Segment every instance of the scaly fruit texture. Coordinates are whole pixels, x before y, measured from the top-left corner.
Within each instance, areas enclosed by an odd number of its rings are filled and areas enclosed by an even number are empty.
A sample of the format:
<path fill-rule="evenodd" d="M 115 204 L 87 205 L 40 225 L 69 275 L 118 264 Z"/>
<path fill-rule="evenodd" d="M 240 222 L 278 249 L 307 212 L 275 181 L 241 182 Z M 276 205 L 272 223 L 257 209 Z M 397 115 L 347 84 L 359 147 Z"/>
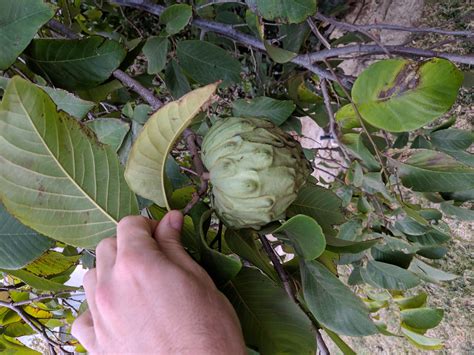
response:
<path fill-rule="evenodd" d="M 202 161 L 209 172 L 212 189 L 211 201 L 214 208 L 219 216 L 228 227 L 237 228 L 251 228 L 258 229 L 269 222 L 284 218 L 286 209 L 296 198 L 299 189 L 306 181 L 312 170 L 311 165 L 305 157 L 301 145 L 288 134 L 269 121 L 263 119 L 231 117 L 218 120 L 212 127 L 204 138 L 202 146 Z"/>

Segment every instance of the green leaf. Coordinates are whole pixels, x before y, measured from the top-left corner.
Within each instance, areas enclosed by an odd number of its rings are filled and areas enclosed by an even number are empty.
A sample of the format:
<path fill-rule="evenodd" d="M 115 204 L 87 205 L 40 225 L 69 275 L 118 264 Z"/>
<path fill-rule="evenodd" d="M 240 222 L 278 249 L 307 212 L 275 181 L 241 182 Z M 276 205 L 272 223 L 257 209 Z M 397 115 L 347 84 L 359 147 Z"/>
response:
<path fill-rule="evenodd" d="M 456 99 L 458 91 L 461 85 L 463 76 L 453 63 L 439 58 L 434 58 L 419 63 L 404 59 L 390 59 L 377 62 L 368 67 L 357 79 L 352 89 L 352 97 L 364 119 L 373 126 L 393 132 L 410 131 L 421 127 L 431 122 L 449 110 Z"/>
<path fill-rule="evenodd" d="M 78 289 L 75 287 L 69 286 L 40 277 L 30 272 L 23 270 L 0 270 L 8 273 L 7 274 L 15 277 L 21 280 L 28 285 L 36 289 L 40 290 L 56 292 L 65 291 L 72 291 Z"/>
<path fill-rule="evenodd" d="M 407 309 L 401 311 L 401 318 L 402 322 L 412 328 L 419 329 L 430 329 L 436 327 L 440 323 L 443 318 L 444 313 L 443 309 L 438 309 L 428 308 L 422 307 L 424 308 Z"/>
<path fill-rule="evenodd" d="M 150 117 L 134 144 L 130 153 L 125 170 L 125 177 L 131 189 L 141 196 L 150 200 L 161 206 L 169 207 L 165 186 L 165 173 L 166 161 L 175 141 L 199 112 L 208 104 L 218 84 L 211 84 L 193 91 L 176 101 L 171 102 L 162 107 Z"/>
<path fill-rule="evenodd" d="M 297 54 L 297 53 L 292 52 L 285 49 L 274 46 L 271 45 L 268 41 L 264 40 L 263 42 L 267 53 L 270 57 L 273 60 L 277 63 L 283 64 L 289 62 L 298 55 Z"/>
<path fill-rule="evenodd" d="M 455 129 L 443 129 L 445 130 L 440 130 L 430 133 L 430 140 L 433 145 L 443 150 L 466 150 L 472 145 L 474 140 L 474 136 L 473 132 L 467 130 Z"/>
<path fill-rule="evenodd" d="M 451 239 L 450 236 L 436 229 L 432 228 L 424 234 L 416 236 L 407 236 L 407 239 L 413 243 L 423 246 L 437 246 L 447 242 Z"/>
<path fill-rule="evenodd" d="M 339 337 L 339 335 L 335 333 L 328 329 L 324 328 L 324 330 L 331 339 L 343 353 L 343 355 L 356 355 L 356 352 L 346 343 Z"/>
<path fill-rule="evenodd" d="M 10 337 L 5 334 L 0 334 L 0 350 L 3 354 L 8 355 L 40 355 L 41 353 L 25 346 L 19 341 L 14 338 Z"/>
<path fill-rule="evenodd" d="M 359 242 L 350 241 L 332 237 L 330 236 L 326 236 L 327 250 L 337 253 L 347 253 L 356 254 L 368 249 L 379 243 L 383 239 L 379 238 L 363 241 L 357 241 Z"/>
<path fill-rule="evenodd" d="M 48 249 L 53 245 L 53 241 L 45 237 L 25 226 L 7 212 L 3 205 L 0 202 L 0 268 L 5 269 L 19 269 L 23 267 L 39 257 Z"/>
<path fill-rule="evenodd" d="M 443 153 L 429 150 L 416 150 L 410 154 L 409 158 L 402 162 L 394 162 L 394 166 L 398 166 L 399 175 L 404 185 L 416 191 L 427 192 L 452 192 L 469 190 L 474 188 L 474 168 L 462 164 L 451 157 Z"/>
<path fill-rule="evenodd" d="M 169 41 L 166 37 L 157 37 L 153 36 L 148 38 L 143 48 L 143 53 L 146 57 L 148 62 L 147 67 L 147 74 L 157 74 L 165 68 L 166 64 L 166 60 L 168 51 Z M 178 4 L 174 6 L 179 6 Z M 183 6 L 188 6 L 187 4 Z"/>
<path fill-rule="evenodd" d="M 366 283 L 383 288 L 397 290 L 406 290 L 417 286 L 420 282 L 419 278 L 411 272 L 394 265 L 389 264 L 377 261 L 370 260 L 367 264 L 366 268 L 361 269 L 361 276 Z"/>
<path fill-rule="evenodd" d="M 116 151 L 120 148 L 124 139 L 130 128 L 130 124 L 121 120 L 113 118 L 99 118 L 94 120 L 87 122 L 87 126 L 94 131 L 96 135 L 98 140 L 102 143 L 109 145 Z"/>
<path fill-rule="evenodd" d="M 372 154 L 364 144 L 362 140 L 361 134 L 352 133 L 348 133 L 341 136 L 341 141 L 351 152 L 355 157 L 361 160 L 362 164 L 366 166 L 370 171 L 380 171 L 380 165 Z"/>
<path fill-rule="evenodd" d="M 290 243 L 295 249 L 298 255 L 302 257 L 306 260 L 312 260 L 320 256 L 324 252 L 326 245 L 325 237 L 319 224 L 311 217 L 303 215 L 295 215 L 276 229 L 271 232 L 279 239 L 289 241 Z M 281 236 L 283 232 L 285 236 L 287 237 Z"/>
<path fill-rule="evenodd" d="M 44 277 L 49 277 L 61 274 L 69 270 L 69 269 L 77 264 L 81 256 L 80 255 L 70 256 L 66 256 L 56 251 L 50 250 L 43 255 L 26 266 L 24 270 L 32 273 L 37 276 Z"/>
<path fill-rule="evenodd" d="M 407 297 L 395 297 L 394 300 L 400 308 L 402 310 L 407 309 L 418 308 L 424 306 L 426 303 L 428 296 L 426 292 L 422 292 L 418 294 L 413 296 Z"/>
<path fill-rule="evenodd" d="M 86 247 L 94 247 L 101 239 L 115 235 L 117 221 L 125 216 L 138 213 L 136 198 L 128 188 L 122 175 L 122 168 L 114 151 L 106 146 L 98 144 L 92 132 L 74 119 L 61 112 L 57 112 L 54 104 L 47 94 L 36 86 L 16 76 L 10 82 L 4 96 L 0 109 L 0 196 L 6 208 L 25 225 L 29 226 L 42 234 L 75 246 Z"/>
<path fill-rule="evenodd" d="M 280 125 L 287 120 L 287 119 L 295 109 L 295 104 L 290 100 L 278 100 L 268 97 L 261 96 L 250 100 L 244 99 L 240 99 L 233 102 L 232 107 L 232 112 L 235 117 L 253 117 L 266 119 L 271 121 L 277 125 Z"/>
<path fill-rule="evenodd" d="M 278 276 L 272 266 L 269 259 L 266 254 L 262 253 L 258 245 L 255 241 L 255 232 L 252 230 L 244 230 L 246 229 L 237 230 L 227 229 L 225 233 L 225 240 L 228 247 L 235 253 L 263 271 L 275 282 L 279 282 Z"/>
<path fill-rule="evenodd" d="M 306 20 L 310 16 L 315 15 L 317 9 L 316 0 L 246 0 L 246 2 L 251 9 L 255 9 L 257 13 L 267 20 L 274 20 L 285 23 L 300 23 Z"/>
<path fill-rule="evenodd" d="M 42 75 L 49 80 L 55 85 L 70 91 L 92 88 L 97 86 L 109 78 L 114 70 L 118 68 L 126 54 L 125 48 L 118 42 L 95 36 L 83 39 L 34 39 L 25 52 L 27 62 L 38 74 Z"/>
<path fill-rule="evenodd" d="M 378 333 L 377 329 L 368 314 L 368 310 L 360 299 L 346 286 L 324 266 L 316 261 L 305 261 L 301 266 L 302 281 L 304 297 L 310 311 L 323 326 L 341 335 L 358 336 L 363 336 Z"/>
<path fill-rule="evenodd" d="M 438 350 L 443 348 L 443 344 L 440 339 L 430 338 L 408 329 L 402 325 L 401 330 L 405 337 L 413 344 L 417 347 L 424 350 Z"/>
<path fill-rule="evenodd" d="M 286 212 L 289 217 L 299 214 L 307 215 L 315 219 L 322 228 L 325 233 L 331 235 L 333 231 L 332 225 L 340 224 L 344 222 L 345 220 L 342 210 L 342 201 L 335 193 L 325 188 L 311 184 L 307 184 L 301 188 L 296 199 Z"/>
<path fill-rule="evenodd" d="M 173 59 L 168 63 L 165 72 L 165 83 L 172 96 L 176 99 L 180 98 L 185 94 L 192 90 L 187 79 L 178 63 Z"/>
<path fill-rule="evenodd" d="M 51 5 L 47 4 L 42 0 L 2 0 L 0 15 L 0 33 L 2 34 L 0 38 L 0 70 L 5 70 L 12 64 L 28 45 L 40 28 L 54 16 L 55 8 Z"/>
<path fill-rule="evenodd" d="M 180 64 L 183 69 L 192 79 L 201 84 L 207 84 L 222 80 L 224 87 L 240 81 L 241 64 L 223 49 L 209 42 L 197 40 L 180 41 L 177 45 L 177 56 Z"/>
<path fill-rule="evenodd" d="M 160 16 L 159 21 L 160 24 L 166 25 L 166 31 L 169 35 L 173 35 L 179 32 L 187 26 L 191 19 L 192 15 L 192 7 L 188 5 L 184 4 L 176 4 L 170 6 L 166 8 Z"/>
<path fill-rule="evenodd" d="M 440 204 L 441 210 L 446 214 L 455 218 L 459 220 L 466 221 L 474 221 L 474 212 L 472 209 L 464 208 L 453 205 L 453 203 L 448 201 Z"/>
<path fill-rule="evenodd" d="M 255 268 L 244 267 L 235 278 L 225 285 L 222 291 L 228 298 L 234 307 L 241 323 L 246 344 L 263 354 L 314 354 L 316 350 L 315 337 L 312 331 L 312 326 L 310 321 L 301 309 L 289 298 L 284 290 Z"/>
<path fill-rule="evenodd" d="M 416 258 L 415 258 L 410 265 L 409 270 L 416 274 L 421 278 L 426 281 L 436 283 L 442 281 L 450 281 L 459 277 L 453 274 L 442 271 L 431 266 Z"/>

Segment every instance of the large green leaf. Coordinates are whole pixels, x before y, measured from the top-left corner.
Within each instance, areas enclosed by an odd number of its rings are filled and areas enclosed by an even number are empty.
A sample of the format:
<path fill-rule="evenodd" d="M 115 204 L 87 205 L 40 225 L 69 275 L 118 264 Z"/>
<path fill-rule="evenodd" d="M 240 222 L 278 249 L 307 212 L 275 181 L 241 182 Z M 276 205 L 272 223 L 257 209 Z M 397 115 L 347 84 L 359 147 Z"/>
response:
<path fill-rule="evenodd" d="M 55 85 L 71 91 L 96 87 L 110 77 L 113 71 L 119 67 L 126 54 L 125 48 L 118 42 L 95 36 L 83 39 L 34 39 L 25 52 L 27 61 L 36 72 L 52 82 Z"/>
<path fill-rule="evenodd" d="M 369 312 L 361 300 L 345 285 L 325 267 L 320 263 L 316 261 L 307 261 L 301 264 L 303 291 L 305 300 L 311 312 L 323 326 L 341 335 L 362 336 L 374 334 L 378 332 L 376 326 L 369 317 Z"/>
<path fill-rule="evenodd" d="M 407 159 L 401 162 L 394 162 L 394 165 L 398 167 L 400 177 L 404 185 L 416 191 L 429 192 L 452 192 L 469 190 L 474 188 L 474 168 L 464 165 L 451 157 L 443 153 L 429 150 L 414 150 Z"/>
<path fill-rule="evenodd" d="M 287 212 L 288 216 L 293 216 L 299 214 L 303 214 L 314 218 L 322 228 L 325 233 L 332 234 L 333 230 L 332 225 L 340 224 L 344 222 L 345 220 L 342 210 L 342 201 L 335 193 L 323 187 L 310 184 L 307 184 L 299 190 L 297 198 L 289 208 Z"/>
<path fill-rule="evenodd" d="M 295 215 L 276 229 L 271 232 L 274 234 L 280 239 L 288 241 L 295 249 L 298 255 L 307 260 L 312 260 L 320 256 L 324 252 L 326 245 L 325 237 L 319 224 L 311 217 L 304 215 Z"/>
<path fill-rule="evenodd" d="M 399 290 L 405 290 L 417 286 L 420 282 L 419 278 L 411 272 L 394 265 L 389 264 L 382 262 L 370 260 L 367 264 L 366 268 L 361 269 L 361 276 L 365 282 L 380 288 Z"/>
<path fill-rule="evenodd" d="M 233 115 L 237 117 L 254 117 L 267 119 L 278 125 L 282 125 L 295 109 L 295 104 L 290 100 L 278 100 L 268 97 L 261 96 L 250 100 L 242 99 L 234 101 L 232 111 Z"/>
<path fill-rule="evenodd" d="M 28 45 L 42 25 L 43 25 L 54 16 L 54 7 L 46 3 L 42 0 L 2 0 L 1 4 L 0 19 L 0 70 L 7 69 Z"/>
<path fill-rule="evenodd" d="M 414 258 L 409 268 L 412 272 L 416 274 L 421 278 L 426 281 L 435 283 L 443 281 L 450 281 L 456 279 L 458 276 L 438 269 L 433 267 L 422 261 L 416 258 Z"/>
<path fill-rule="evenodd" d="M 166 8 L 160 16 L 159 20 L 160 24 L 166 25 L 166 31 L 168 35 L 173 35 L 181 31 L 188 24 L 191 19 L 192 15 L 192 6 L 185 4 L 176 4 L 170 6 Z"/>
<path fill-rule="evenodd" d="M 241 64 L 223 49 L 209 42 L 197 40 L 180 41 L 177 45 L 177 56 L 180 64 L 183 69 L 192 79 L 201 84 L 208 84 L 222 79 L 224 86 L 240 81 Z"/>
<path fill-rule="evenodd" d="M 150 117 L 134 144 L 129 156 L 125 172 L 125 177 L 131 189 L 141 196 L 153 201 L 158 205 L 170 208 L 166 195 L 165 182 L 165 171 L 166 161 L 175 141 L 193 119 L 209 102 L 218 85 L 211 84 L 195 90 L 187 94 L 180 99 L 169 103 L 162 107 Z"/>
<path fill-rule="evenodd" d="M 436 309 L 423 307 L 423 308 L 406 309 L 401 311 L 401 318 L 402 322 L 412 328 L 419 329 L 430 329 L 436 327 L 440 323 L 443 318 L 444 313 L 443 309 Z"/>
<path fill-rule="evenodd" d="M 448 201 L 440 204 L 441 210 L 446 214 L 460 220 L 469 221 L 474 221 L 474 210 L 466 208 L 464 208 L 453 205 L 453 203 Z"/>
<path fill-rule="evenodd" d="M 421 127 L 431 122 L 449 110 L 456 98 L 463 79 L 462 73 L 449 61 L 438 58 L 433 58 L 424 62 L 419 63 L 404 59 L 390 59 L 377 62 L 368 67 L 357 79 L 352 90 L 352 96 L 363 118 L 373 126 L 394 132 L 410 131 Z"/>
<path fill-rule="evenodd" d="M 240 320 L 247 345 L 257 350 L 262 354 L 314 354 L 316 350 L 315 337 L 312 331 L 311 323 L 304 313 L 287 295 L 284 290 L 255 268 L 244 267 L 237 276 L 224 287 L 223 291 L 234 307 Z"/>
<path fill-rule="evenodd" d="M 117 221 L 127 215 L 138 213 L 136 198 L 128 188 L 122 175 L 123 170 L 114 151 L 109 147 L 100 145 L 92 132 L 72 118 L 61 112 L 57 112 L 54 104 L 47 94 L 36 86 L 16 76 L 10 82 L 5 93 L 0 109 L 0 196 L 6 208 L 23 223 L 45 235 L 75 246 L 86 247 L 94 247 L 101 239 L 115 235 Z"/>
<path fill-rule="evenodd" d="M 316 0 L 246 0 L 246 2 L 250 8 L 254 9 L 264 18 L 268 20 L 274 20 L 286 23 L 300 23 L 306 20 L 306 18 L 315 14 L 317 9 Z"/>
<path fill-rule="evenodd" d="M 41 256 L 45 251 L 53 245 L 53 241 L 41 235 L 22 224 L 5 210 L 4 206 L 0 202 L 0 268 L 7 269 L 19 269 Z"/>
<path fill-rule="evenodd" d="M 454 129 L 446 129 L 442 130 L 438 130 L 434 132 L 430 133 L 430 140 L 433 145 L 444 150 L 450 151 L 451 150 L 465 150 L 469 148 L 473 143 L 474 139 L 474 133 L 468 130 Z"/>
<path fill-rule="evenodd" d="M 143 48 L 143 52 L 147 59 L 147 74 L 156 74 L 160 72 L 165 68 L 166 62 L 167 53 L 168 53 L 169 42 L 168 38 L 164 37 L 157 37 L 153 36 L 148 38 Z"/>

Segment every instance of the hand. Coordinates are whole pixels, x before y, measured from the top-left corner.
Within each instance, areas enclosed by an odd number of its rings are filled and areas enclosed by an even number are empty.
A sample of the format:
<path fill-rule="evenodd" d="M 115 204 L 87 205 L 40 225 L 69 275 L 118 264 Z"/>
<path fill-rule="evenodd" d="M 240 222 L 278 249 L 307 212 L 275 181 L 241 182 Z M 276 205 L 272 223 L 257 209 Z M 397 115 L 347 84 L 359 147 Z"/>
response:
<path fill-rule="evenodd" d="M 117 238 L 108 238 L 100 242 L 96 250 L 96 268 L 88 271 L 84 277 L 84 287 L 89 307 L 73 324 L 72 333 L 90 353 L 186 354 L 246 354 L 245 347 L 239 321 L 230 303 L 218 290 L 206 272 L 186 253 L 180 242 L 180 234 L 183 222 L 183 215 L 178 211 L 171 211 L 159 222 L 137 216 L 126 217 L 119 222 L 117 229 Z"/>

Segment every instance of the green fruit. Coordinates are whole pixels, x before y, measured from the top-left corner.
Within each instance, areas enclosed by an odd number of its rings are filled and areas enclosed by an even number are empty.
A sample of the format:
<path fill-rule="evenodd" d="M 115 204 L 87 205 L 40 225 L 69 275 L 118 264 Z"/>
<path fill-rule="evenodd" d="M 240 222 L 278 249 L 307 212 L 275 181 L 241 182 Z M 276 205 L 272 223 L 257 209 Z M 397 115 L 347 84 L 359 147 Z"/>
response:
<path fill-rule="evenodd" d="M 202 160 L 209 173 L 212 190 L 212 205 L 222 220 L 228 227 L 239 228 L 251 228 L 258 229 L 269 222 L 284 218 L 286 209 L 296 199 L 298 191 L 312 171 L 310 163 L 305 159 L 301 146 L 289 135 L 269 121 L 255 118 L 242 118 L 233 117 L 219 120 L 209 131 L 204 138 L 202 146 Z"/>

